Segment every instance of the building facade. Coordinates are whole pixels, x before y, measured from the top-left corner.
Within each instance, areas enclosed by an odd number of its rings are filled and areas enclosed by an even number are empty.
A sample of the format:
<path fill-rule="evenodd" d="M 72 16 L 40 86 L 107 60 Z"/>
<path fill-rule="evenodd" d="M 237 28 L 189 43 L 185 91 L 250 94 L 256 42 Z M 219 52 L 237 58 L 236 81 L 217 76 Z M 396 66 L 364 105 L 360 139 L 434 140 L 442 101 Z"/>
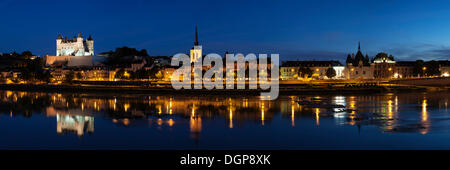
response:
<path fill-rule="evenodd" d="M 396 62 L 395 61 L 392 55 L 391 54 L 388 58 L 387 54 L 383 53 L 379 53 L 373 60 L 372 65 L 374 69 L 374 77 L 375 79 L 379 79 L 394 78 L 394 76 L 395 74 L 398 78 L 398 73 L 395 73 Z"/>
<path fill-rule="evenodd" d="M 94 42 L 91 36 L 86 40 L 84 40 L 81 34 L 79 32 L 78 36 L 73 38 L 74 39 L 69 39 L 66 37 L 64 38 L 60 35 L 57 36 L 56 43 L 57 47 L 56 52 L 56 56 L 93 56 L 94 54 Z"/>
<path fill-rule="evenodd" d="M 441 74 L 442 77 L 450 77 L 450 61 L 446 60 L 437 61 L 439 62 L 439 70 Z"/>
<path fill-rule="evenodd" d="M 406 78 L 415 77 L 418 76 L 414 74 L 414 69 L 416 65 L 416 62 L 414 61 L 397 61 L 395 64 L 394 73 L 393 78 Z"/>
<path fill-rule="evenodd" d="M 346 79 L 373 79 L 374 68 L 371 64 L 368 56 L 367 53 L 365 57 L 364 57 L 361 51 L 360 44 L 358 46 L 358 50 L 355 56 L 354 54 L 351 55 L 349 54 L 346 60 L 346 64 L 344 73 Z"/>
<path fill-rule="evenodd" d="M 64 38 L 59 34 L 56 40 L 56 56 L 52 56 L 46 55 L 44 59 L 47 66 L 58 65 L 63 65 L 72 67 L 87 66 L 92 66 L 92 56 L 94 56 L 94 42 L 91 36 L 86 40 L 84 40 L 80 32 L 78 36 L 71 39 Z"/>
<path fill-rule="evenodd" d="M 311 70 L 311 75 L 308 75 L 308 76 L 318 80 L 329 79 L 343 79 L 344 77 L 344 69 L 345 67 L 338 61 L 285 61 L 287 62 L 282 62 L 282 64 L 280 68 L 280 79 L 283 80 L 300 80 L 302 76 L 301 75 L 301 70 L 302 68 L 306 68 Z M 335 70 L 336 76 L 330 78 L 325 75 L 327 75 L 326 73 L 329 68 L 333 68 Z"/>

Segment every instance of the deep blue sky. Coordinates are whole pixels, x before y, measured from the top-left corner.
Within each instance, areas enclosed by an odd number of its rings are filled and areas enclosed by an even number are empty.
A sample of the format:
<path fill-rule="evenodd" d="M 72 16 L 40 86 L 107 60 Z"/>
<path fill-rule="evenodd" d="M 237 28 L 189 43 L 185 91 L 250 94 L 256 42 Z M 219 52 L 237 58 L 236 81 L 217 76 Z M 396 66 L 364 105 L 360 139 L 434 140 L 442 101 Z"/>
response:
<path fill-rule="evenodd" d="M 279 53 L 282 60 L 309 59 L 321 60 L 326 59 L 334 59 L 345 60 L 347 53 L 356 53 L 358 41 L 361 41 L 362 51 L 372 57 L 381 51 L 393 54 L 398 60 L 423 59 L 448 59 L 450 55 L 450 2 L 434 0 L 430 2 L 420 1 L 336 1 L 267 1 L 259 0 L 235 1 L 231 0 L 223 1 L 169 1 L 129 0 L 125 1 L 105 0 L 86 1 L 82 0 L 72 1 L 28 0 L 0 0 L 0 51 L 5 52 L 30 50 L 37 55 L 55 55 L 55 39 L 59 33 L 72 37 L 81 31 L 85 37 L 92 34 L 96 53 L 112 50 L 117 47 L 126 46 L 142 49 L 147 49 L 150 55 L 173 55 L 180 52 L 187 53 L 193 44 L 195 23 L 198 25 L 200 43 L 203 47 L 205 53 L 213 52 L 222 54 L 227 50 L 234 53 Z"/>

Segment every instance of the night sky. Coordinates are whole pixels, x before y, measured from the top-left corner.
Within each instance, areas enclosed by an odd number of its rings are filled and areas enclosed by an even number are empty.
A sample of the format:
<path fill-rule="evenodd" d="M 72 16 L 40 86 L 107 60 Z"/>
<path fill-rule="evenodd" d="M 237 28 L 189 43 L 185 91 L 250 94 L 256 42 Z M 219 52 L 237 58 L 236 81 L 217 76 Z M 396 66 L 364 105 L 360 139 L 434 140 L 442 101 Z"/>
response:
<path fill-rule="evenodd" d="M 214 52 L 222 55 L 226 51 L 234 53 L 279 53 L 282 60 L 325 60 L 334 59 L 345 60 L 347 53 L 356 53 L 358 41 L 361 41 L 362 52 L 372 57 L 379 52 L 393 54 L 397 60 L 436 59 L 450 59 L 450 1 L 381 1 L 273 1 L 235 1 L 231 0 L 223 1 L 162 1 L 130 0 L 124 1 L 104 0 L 87 1 L 82 0 L 72 1 L 28 0 L 0 0 L 0 52 L 8 52 L 29 50 L 38 55 L 55 55 L 57 34 L 62 34 L 71 38 L 81 31 L 85 37 L 93 35 L 96 54 L 123 46 L 145 49 L 153 56 L 160 55 L 173 55 L 180 52 L 188 53 L 194 42 L 194 26 L 198 24 L 199 38 L 205 54 Z"/>

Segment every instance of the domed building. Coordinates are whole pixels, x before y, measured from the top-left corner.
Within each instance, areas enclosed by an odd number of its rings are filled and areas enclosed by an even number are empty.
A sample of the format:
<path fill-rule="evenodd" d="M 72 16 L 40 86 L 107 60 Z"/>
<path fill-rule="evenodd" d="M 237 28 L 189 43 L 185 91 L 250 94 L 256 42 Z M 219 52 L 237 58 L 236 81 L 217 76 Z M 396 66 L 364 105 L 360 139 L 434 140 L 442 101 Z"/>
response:
<path fill-rule="evenodd" d="M 374 78 L 393 78 L 395 73 L 394 72 L 396 64 L 395 60 L 394 62 L 394 57 L 391 55 L 388 56 L 386 53 L 378 53 L 374 59 L 373 58 L 374 74 Z"/>

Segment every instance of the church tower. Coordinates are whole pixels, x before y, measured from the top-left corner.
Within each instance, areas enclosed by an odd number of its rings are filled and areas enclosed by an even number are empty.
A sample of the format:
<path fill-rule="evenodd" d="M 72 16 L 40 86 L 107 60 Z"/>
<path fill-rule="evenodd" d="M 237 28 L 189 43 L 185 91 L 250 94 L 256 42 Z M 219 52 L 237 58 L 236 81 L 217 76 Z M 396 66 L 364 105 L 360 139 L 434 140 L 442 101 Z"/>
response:
<path fill-rule="evenodd" d="M 202 46 L 199 45 L 198 38 L 197 26 L 195 26 L 195 36 L 194 45 L 192 49 L 191 47 L 190 54 L 190 58 L 192 64 L 192 62 L 201 61 L 202 57 Z"/>

